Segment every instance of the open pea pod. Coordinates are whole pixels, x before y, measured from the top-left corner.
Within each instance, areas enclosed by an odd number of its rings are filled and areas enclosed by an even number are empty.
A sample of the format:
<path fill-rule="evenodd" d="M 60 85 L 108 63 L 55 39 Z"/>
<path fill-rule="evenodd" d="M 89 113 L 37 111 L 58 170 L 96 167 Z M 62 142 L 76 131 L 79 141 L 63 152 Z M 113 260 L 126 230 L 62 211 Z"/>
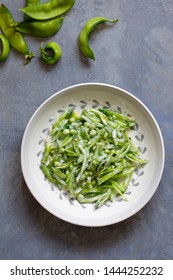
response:
<path fill-rule="evenodd" d="M 6 6 L 2 4 L 1 3 L 0 10 L 0 26 L 3 33 L 8 40 L 11 46 L 18 52 L 25 55 L 25 59 L 26 57 L 28 61 L 34 56 L 34 54 L 30 52 L 26 42 L 21 33 L 17 32 L 14 27 L 10 27 L 13 26 L 15 24 L 14 20 L 10 12 Z"/>
<path fill-rule="evenodd" d="M 41 4 L 33 5 L 28 6 L 20 9 L 19 10 L 23 12 L 30 17 L 37 20 L 45 20 L 56 17 L 63 14 L 68 11 L 72 8 L 75 2 L 75 0 L 52 0 Z"/>

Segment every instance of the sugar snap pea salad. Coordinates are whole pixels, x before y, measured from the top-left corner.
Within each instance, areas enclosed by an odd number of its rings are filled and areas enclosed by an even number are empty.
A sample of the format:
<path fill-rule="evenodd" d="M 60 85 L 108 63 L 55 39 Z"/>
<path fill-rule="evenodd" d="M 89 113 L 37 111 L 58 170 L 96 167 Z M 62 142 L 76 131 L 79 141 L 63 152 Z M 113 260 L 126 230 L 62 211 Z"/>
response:
<path fill-rule="evenodd" d="M 93 204 L 96 209 L 102 206 L 108 201 L 114 202 L 115 198 L 119 195 L 123 200 L 127 200 L 125 194 L 133 175 L 134 171 L 138 168 L 147 163 L 147 159 L 142 159 L 139 150 L 128 136 L 128 130 L 132 129 L 136 124 L 135 120 L 131 117 L 122 113 L 109 109 L 103 107 L 98 109 L 83 109 L 80 114 L 76 113 L 71 107 L 60 115 L 52 126 L 44 147 L 40 167 L 47 179 L 61 190 L 66 191 L 69 195 L 69 199 L 75 199 L 81 204 L 86 203 Z"/>

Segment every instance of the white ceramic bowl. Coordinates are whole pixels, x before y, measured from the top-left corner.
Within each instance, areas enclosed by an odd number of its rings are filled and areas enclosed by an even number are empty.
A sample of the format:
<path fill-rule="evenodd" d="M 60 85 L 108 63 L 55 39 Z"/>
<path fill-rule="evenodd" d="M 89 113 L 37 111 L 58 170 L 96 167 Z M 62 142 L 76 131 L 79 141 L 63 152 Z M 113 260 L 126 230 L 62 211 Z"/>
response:
<path fill-rule="evenodd" d="M 24 133 L 21 149 L 21 164 L 24 177 L 29 189 L 35 198 L 44 208 L 57 217 L 68 222 L 79 225 L 96 227 L 97 226 L 105 226 L 119 222 L 133 215 L 146 205 L 155 192 L 159 184 L 162 174 L 164 166 L 164 144 L 160 129 L 155 119 L 151 113 L 141 101 L 131 94 L 124 90 L 111 85 L 96 83 L 88 83 L 71 86 L 56 93 L 46 100 L 36 111 L 31 118 Z M 84 108 L 92 107 L 96 108 L 105 106 L 122 111 L 124 113 L 129 114 L 135 118 L 137 122 L 136 130 L 132 130 L 130 135 L 134 143 L 140 150 L 143 157 L 149 161 L 142 169 L 135 173 L 127 192 L 126 195 L 128 202 L 117 199 L 114 203 L 108 203 L 95 211 L 93 205 L 87 204 L 82 205 L 74 200 L 69 200 L 67 194 L 59 190 L 45 179 L 43 174 L 39 167 L 42 153 L 44 146 L 44 139 L 48 134 L 55 119 L 62 111 L 67 109 L 70 106 L 75 107 L 75 110 L 80 111 Z"/>

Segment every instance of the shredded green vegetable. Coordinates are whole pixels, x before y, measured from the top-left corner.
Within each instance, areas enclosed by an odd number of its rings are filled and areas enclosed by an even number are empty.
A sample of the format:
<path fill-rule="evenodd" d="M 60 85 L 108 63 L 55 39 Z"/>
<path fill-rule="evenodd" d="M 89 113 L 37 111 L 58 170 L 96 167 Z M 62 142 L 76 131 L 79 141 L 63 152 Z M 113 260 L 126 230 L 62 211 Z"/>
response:
<path fill-rule="evenodd" d="M 70 108 L 63 113 L 54 123 L 50 132 L 50 138 L 45 142 L 45 146 L 42 157 L 40 166 L 44 174 L 49 181 L 58 186 L 58 189 L 68 191 L 70 200 L 72 198 L 77 199 L 79 203 L 94 203 L 95 208 L 98 208 L 108 201 L 114 201 L 117 196 L 121 196 L 122 200 L 127 200 L 125 194 L 135 170 L 148 161 L 141 159 L 139 149 L 135 147 L 128 135 L 128 130 L 132 128 L 136 123 L 134 119 L 124 114 L 108 109 L 103 108 L 97 109 L 83 109 L 80 115 L 73 111 L 75 110 Z"/>

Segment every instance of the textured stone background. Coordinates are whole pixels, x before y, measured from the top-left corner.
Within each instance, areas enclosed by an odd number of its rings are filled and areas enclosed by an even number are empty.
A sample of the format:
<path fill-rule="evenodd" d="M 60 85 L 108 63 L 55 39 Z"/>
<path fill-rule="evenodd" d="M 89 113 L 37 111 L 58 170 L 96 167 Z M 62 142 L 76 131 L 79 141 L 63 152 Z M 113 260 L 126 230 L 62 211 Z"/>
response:
<path fill-rule="evenodd" d="M 23 61 L 21 56 L 12 49 L 9 59 L 4 63 L 0 63 L 0 259 L 173 259 L 173 174 L 172 170 L 173 162 L 173 122 L 172 117 L 173 107 L 173 0 L 76 0 L 74 7 L 66 16 L 61 30 L 52 38 L 45 39 L 45 41 L 56 40 L 62 46 L 63 56 L 59 63 L 52 67 L 43 64 L 39 59 L 39 45 L 44 40 L 27 36 L 25 37 L 31 50 L 38 55 L 29 65 L 23 67 Z M 33 197 L 26 186 L 21 172 L 20 159 L 20 152 L 21 142 L 24 130 L 30 118 L 39 105 L 52 94 L 65 87 L 82 82 L 100 82 L 109 83 L 123 88 L 131 92 L 145 103 L 152 112 L 159 123 L 165 141 L 166 157 L 165 167 L 162 179 L 158 189 L 149 203 L 138 213 L 124 222 L 103 228 L 86 228 L 69 224 L 54 217 L 41 207 Z M 92 34 L 90 38 L 90 43 L 95 52 L 96 62 L 91 61 L 87 62 L 78 52 L 77 37 L 81 28 L 88 19 L 97 15 L 112 18 L 119 18 L 119 23 L 112 27 L 99 26 Z M 25 0 L 4 0 L 3 2 L 9 8 L 16 20 L 22 20 L 22 14 L 17 9 L 24 6 Z"/>

